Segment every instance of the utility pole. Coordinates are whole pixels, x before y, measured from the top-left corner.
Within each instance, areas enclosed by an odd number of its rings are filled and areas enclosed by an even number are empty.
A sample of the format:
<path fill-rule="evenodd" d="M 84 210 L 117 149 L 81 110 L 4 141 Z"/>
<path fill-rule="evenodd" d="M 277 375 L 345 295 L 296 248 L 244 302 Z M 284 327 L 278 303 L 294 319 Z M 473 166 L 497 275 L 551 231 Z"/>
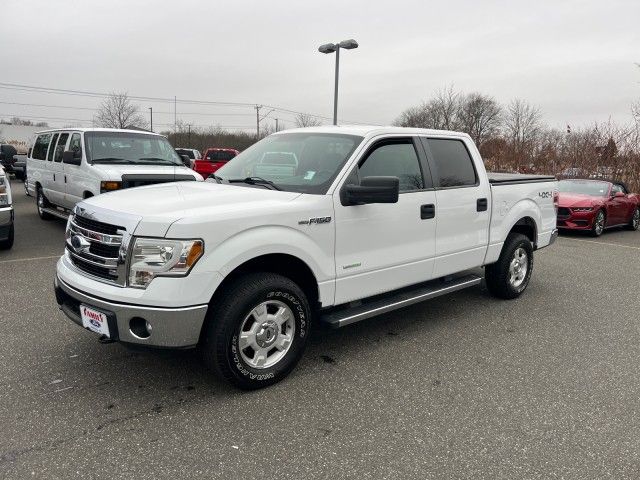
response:
<path fill-rule="evenodd" d="M 191 124 L 188 124 L 188 143 L 190 147 L 191 145 Z"/>
<path fill-rule="evenodd" d="M 152 133 L 153 131 L 153 111 L 152 107 L 149 107 L 150 115 L 150 129 Z"/>
<path fill-rule="evenodd" d="M 279 119 L 277 118 L 275 118 L 275 131 L 278 132 L 279 130 Z"/>
<path fill-rule="evenodd" d="M 178 97 L 174 96 L 174 132 L 177 132 L 177 98 Z"/>
<path fill-rule="evenodd" d="M 257 137 L 259 140 L 260 134 L 260 117 L 259 112 L 262 107 L 261 105 L 257 105 L 255 106 L 256 112 L 256 127 Z"/>

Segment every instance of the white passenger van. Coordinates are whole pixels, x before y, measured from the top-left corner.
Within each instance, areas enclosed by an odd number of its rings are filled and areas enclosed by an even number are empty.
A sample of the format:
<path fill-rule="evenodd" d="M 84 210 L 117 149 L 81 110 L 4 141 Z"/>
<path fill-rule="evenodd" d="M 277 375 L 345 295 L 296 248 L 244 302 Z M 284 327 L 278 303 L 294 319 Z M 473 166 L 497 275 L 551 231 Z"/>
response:
<path fill-rule="evenodd" d="M 26 188 L 28 193 L 36 197 L 39 215 L 43 219 L 49 219 L 53 216 L 64 218 L 78 201 L 107 192 L 151 184 L 181 181 L 203 181 L 199 174 L 184 166 L 183 161 L 164 136 L 150 132 L 134 130 L 89 128 L 71 128 L 41 131 L 37 133 L 27 159 L 27 173 Z"/>

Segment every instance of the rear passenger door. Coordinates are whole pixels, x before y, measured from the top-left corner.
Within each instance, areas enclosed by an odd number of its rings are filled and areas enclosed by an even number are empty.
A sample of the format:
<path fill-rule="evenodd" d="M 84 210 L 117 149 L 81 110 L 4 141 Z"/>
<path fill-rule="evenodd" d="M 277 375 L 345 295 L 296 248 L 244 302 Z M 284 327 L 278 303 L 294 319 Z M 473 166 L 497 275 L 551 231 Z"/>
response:
<path fill-rule="evenodd" d="M 46 172 L 43 176 L 43 192 L 48 201 L 56 205 L 61 205 L 64 198 L 64 194 L 63 171 L 62 164 L 54 162 L 54 155 L 56 150 L 56 146 L 61 133 L 57 132 L 52 136 L 47 153 L 46 162 Z"/>
<path fill-rule="evenodd" d="M 55 191 L 54 197 L 50 198 L 50 200 L 57 205 L 65 207 L 66 177 L 62 163 L 62 155 L 66 147 L 67 142 L 69 138 L 69 132 L 63 132 L 58 135 L 57 142 L 53 151 L 53 154 L 51 167 L 54 174 L 53 188 Z"/>
<path fill-rule="evenodd" d="M 432 277 L 433 263 L 435 251 L 435 221 L 432 214 L 435 209 L 435 194 L 427 164 L 417 139 L 409 137 L 393 137 L 372 141 L 351 171 L 341 187 L 334 194 L 334 202 L 336 238 L 335 251 L 336 285 L 335 304 L 341 304 L 428 280 Z M 385 204 L 343 205 L 339 191 L 347 184 L 360 184 L 360 179 L 372 176 L 392 176 L 400 178 L 400 191 L 397 203 Z"/>
<path fill-rule="evenodd" d="M 477 151 L 472 143 L 459 138 L 437 137 L 421 137 L 422 143 L 426 152 L 434 179 L 437 207 L 435 218 L 437 232 L 435 248 L 434 277 L 440 277 L 482 265 L 488 244 L 490 217 L 490 187 L 486 175 L 480 176 L 473 162 L 471 151 Z"/>

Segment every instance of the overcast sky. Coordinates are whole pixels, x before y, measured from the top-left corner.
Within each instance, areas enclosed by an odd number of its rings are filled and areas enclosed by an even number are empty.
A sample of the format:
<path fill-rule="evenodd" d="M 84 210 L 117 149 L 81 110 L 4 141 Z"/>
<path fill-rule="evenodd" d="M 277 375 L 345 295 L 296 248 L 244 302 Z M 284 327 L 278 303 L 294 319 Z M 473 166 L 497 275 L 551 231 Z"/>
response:
<path fill-rule="evenodd" d="M 330 1 L 312 2 L 301 0 L 234 1 L 0 0 L 2 23 L 0 30 L 0 82 L 96 92 L 124 91 L 137 96 L 266 104 L 328 116 L 332 116 L 334 56 L 317 52 L 318 45 L 354 37 L 360 44 L 359 49 L 341 53 L 339 118 L 348 121 L 390 124 L 404 108 L 419 103 L 448 84 L 463 92 L 480 91 L 505 103 L 517 96 L 539 107 L 550 126 L 583 125 L 598 121 L 630 122 L 630 104 L 640 98 L 640 69 L 633 62 L 640 62 L 640 0 L 438 1 Z M 0 119 L 17 114 L 37 118 L 54 117 L 66 120 L 46 120 L 52 125 L 79 123 L 65 119 L 85 120 L 88 126 L 101 98 L 27 92 L 0 87 Z M 196 125 L 255 127 L 255 111 L 250 108 L 177 104 L 177 118 Z M 144 111 L 153 106 L 155 124 L 173 124 L 173 104 L 143 101 L 139 104 Z M 292 115 L 278 110 L 269 115 L 292 127 Z M 9 103 L 41 104 L 72 108 L 36 107 Z"/>

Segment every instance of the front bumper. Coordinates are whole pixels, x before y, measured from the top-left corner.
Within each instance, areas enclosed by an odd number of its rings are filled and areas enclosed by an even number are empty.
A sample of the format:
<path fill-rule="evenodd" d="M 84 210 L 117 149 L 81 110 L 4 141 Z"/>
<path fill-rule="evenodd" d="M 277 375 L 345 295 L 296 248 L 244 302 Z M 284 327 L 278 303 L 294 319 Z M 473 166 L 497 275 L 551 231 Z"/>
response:
<path fill-rule="evenodd" d="M 173 308 L 163 307 L 155 307 L 113 302 L 87 294 L 68 285 L 57 276 L 54 281 L 56 298 L 61 310 L 73 321 L 82 327 L 79 305 L 83 304 L 100 310 L 108 314 L 111 339 L 127 343 L 157 347 L 172 348 L 187 348 L 195 346 L 199 340 L 201 329 L 207 312 L 208 304 Z M 152 327 L 151 335 L 147 338 L 142 338 L 131 332 L 130 323 L 133 318 L 141 318 L 148 321 Z"/>
<path fill-rule="evenodd" d="M 567 215 L 558 216 L 557 227 L 561 229 L 584 230 L 588 230 L 592 228 L 595 215 L 593 210 L 581 212 L 579 211 L 571 211 L 571 213 Z"/>
<path fill-rule="evenodd" d="M 9 236 L 10 228 L 14 221 L 14 210 L 12 205 L 7 207 L 0 207 L 0 240 L 6 240 Z"/>

